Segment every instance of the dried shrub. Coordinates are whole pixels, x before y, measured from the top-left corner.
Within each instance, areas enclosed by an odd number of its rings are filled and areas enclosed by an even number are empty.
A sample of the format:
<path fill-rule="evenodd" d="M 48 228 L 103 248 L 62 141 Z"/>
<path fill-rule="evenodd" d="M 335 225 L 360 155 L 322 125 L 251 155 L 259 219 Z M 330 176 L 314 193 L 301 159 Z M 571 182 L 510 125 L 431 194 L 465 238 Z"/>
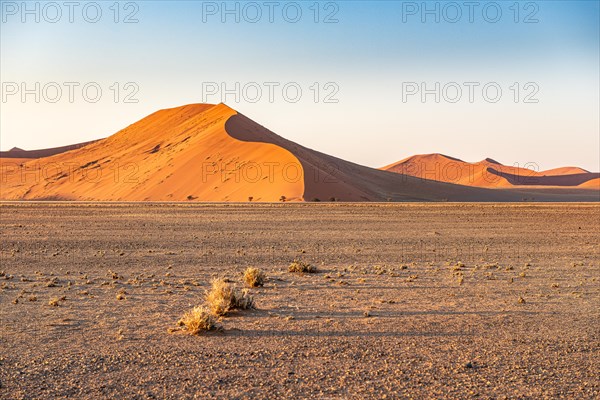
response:
<path fill-rule="evenodd" d="M 204 306 L 198 306 L 184 314 L 182 318 L 178 321 L 178 325 L 187 333 L 191 335 L 197 335 L 202 332 L 214 330 L 219 328 L 215 316 Z"/>
<path fill-rule="evenodd" d="M 240 292 L 233 287 L 224 279 L 216 279 L 212 281 L 211 288 L 206 295 L 206 301 L 207 305 L 213 314 L 219 316 L 226 315 L 231 309 L 248 309 L 254 307 L 254 301 L 252 296 L 245 290 Z"/>
<path fill-rule="evenodd" d="M 289 265 L 288 270 L 289 272 L 306 273 L 313 273 L 317 272 L 317 268 L 308 263 L 303 262 L 299 260 L 295 260 Z"/>
<path fill-rule="evenodd" d="M 258 287 L 263 286 L 266 277 L 264 272 L 258 268 L 248 267 L 244 272 L 243 280 L 248 287 Z"/>

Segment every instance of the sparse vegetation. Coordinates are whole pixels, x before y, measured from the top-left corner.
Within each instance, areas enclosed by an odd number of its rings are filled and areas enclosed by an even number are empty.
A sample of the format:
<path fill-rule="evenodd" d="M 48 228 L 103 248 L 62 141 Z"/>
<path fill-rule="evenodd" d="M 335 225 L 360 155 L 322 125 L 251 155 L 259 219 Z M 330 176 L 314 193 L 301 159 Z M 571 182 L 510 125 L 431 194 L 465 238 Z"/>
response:
<path fill-rule="evenodd" d="M 247 289 L 243 289 L 240 291 L 234 290 L 234 303 L 232 308 L 237 309 L 249 309 L 254 308 L 254 300 Z"/>
<path fill-rule="evenodd" d="M 259 287 L 264 285 L 265 275 L 263 271 L 257 268 L 249 267 L 244 272 L 243 280 L 248 287 Z"/>
<path fill-rule="evenodd" d="M 178 322 L 178 324 L 183 330 L 191 335 L 196 335 L 203 331 L 209 331 L 218 329 L 218 325 L 215 316 L 204 306 L 197 306 L 188 312 L 187 311 Z"/>
<path fill-rule="evenodd" d="M 55 277 L 51 279 L 46 283 L 46 287 L 54 287 L 58 286 L 58 279 Z"/>
<path fill-rule="evenodd" d="M 206 295 L 206 302 L 212 313 L 218 316 L 225 315 L 230 309 L 233 303 L 233 289 L 224 279 L 216 279 L 212 281 L 211 288 Z"/>
<path fill-rule="evenodd" d="M 236 370 L 234 365 L 257 366 L 273 355 L 291 363 L 267 362 L 268 371 L 254 382 L 277 395 L 282 382 L 297 382 L 309 393 L 356 393 L 358 397 L 393 397 L 395 392 L 410 392 L 417 380 L 434 385 L 416 392 L 423 397 L 497 397 L 507 393 L 522 397 L 576 392 L 583 398 L 596 398 L 592 360 L 599 356 L 588 321 L 595 319 L 598 282 L 595 233 L 588 224 L 580 237 L 572 232 L 597 213 L 597 205 L 578 205 L 573 212 L 565 212 L 565 206 L 457 205 L 406 205 L 366 204 L 313 206 L 298 204 L 259 206 L 260 194 L 254 193 L 253 205 L 211 205 L 196 210 L 197 223 L 189 222 L 189 207 L 175 205 L 171 211 L 152 205 L 106 207 L 49 205 L 28 206 L 23 227 L 19 228 L 20 208 L 2 207 L 2 222 L 11 236 L 3 255 L 10 257 L 11 246 L 23 246 L 16 260 L 0 267 L 10 279 L 0 278 L 0 295 L 11 336 L 0 361 L 17 380 L 8 388 L 38 396 L 64 391 L 64 365 L 77 372 L 77 382 L 67 379 L 67 387 L 79 393 L 90 378 L 117 378 L 132 392 L 165 394 L 164 385 L 145 382 L 141 392 L 136 385 L 144 374 L 143 368 L 157 360 L 172 367 L 168 371 L 179 384 L 171 385 L 174 397 L 188 394 L 189 364 L 205 363 L 209 380 L 199 386 L 228 398 L 245 392 L 253 378 L 251 369 Z M 143 347 L 133 355 L 140 368 L 129 368 L 125 374 L 105 362 L 107 369 L 82 368 L 77 357 L 94 347 L 102 354 L 134 349 L 144 337 L 152 339 L 152 348 Z M 213 278 L 221 278 L 232 289 L 225 316 L 215 315 L 205 300 Z M 287 272 L 292 261 L 315 265 L 317 274 Z M 85 235 L 91 242 L 81 250 L 81 225 L 99 229 L 100 236 Z M 246 282 L 252 268 L 264 272 L 264 288 Z M 135 216 L 126 220 L 128 229 L 110 231 L 113 221 L 122 215 Z M 58 340 L 61 346 L 59 357 L 48 357 L 46 343 Z M 374 379 L 372 383 L 352 380 L 352 366 Z M 463 327 L 475 340 L 477 348 L 474 352 L 459 334 Z M 29 360 L 48 360 L 48 364 L 22 363 L 22 345 L 31 343 L 25 354 Z M 385 367 L 380 355 L 412 362 Z M 293 362 L 298 354 L 307 360 L 308 373 Z M 385 346 L 400 338 L 408 343 L 387 352 Z M 590 385 L 574 385 L 568 377 L 574 374 Z M 345 380 L 347 392 L 327 389 Z M 491 243 L 489 255 L 479 251 L 482 242 Z M 424 334 L 445 335 L 442 339 L 422 340 Z M 44 214 L 59 215 L 57 222 L 49 221 Z M 260 310 L 234 309 L 255 304 Z M 178 231 L 173 240 L 164 237 L 174 229 Z M 299 382 L 309 376 L 324 377 L 313 381 Z M 389 374 L 401 376 L 397 383 L 387 378 Z M 530 212 L 539 206 L 541 214 L 533 217 Z M 323 366 L 315 365 L 314 357 L 322 358 Z M 200 357 L 190 356 L 194 351 L 207 353 Z M 547 390 L 536 384 L 553 383 Z M 33 246 L 35 238 L 48 238 Z M 96 218 L 107 215 L 107 221 L 99 222 Z M 325 204 L 330 195 L 319 195 Z M 79 221 L 75 228 L 66 219 Z M 517 385 L 525 379 L 532 385 Z"/>
<path fill-rule="evenodd" d="M 211 289 L 206 293 L 206 301 L 207 305 L 213 314 L 220 316 L 226 315 L 231 309 L 247 309 L 255 307 L 253 297 L 249 294 L 247 290 L 238 291 L 233 287 L 224 279 L 216 279 L 212 281 Z"/>
<path fill-rule="evenodd" d="M 51 298 L 48 303 L 48 305 L 56 307 L 60 305 L 59 304 L 60 299 L 58 298 Z"/>
<path fill-rule="evenodd" d="M 301 260 L 295 260 L 289 265 L 288 270 L 289 272 L 306 273 L 313 273 L 317 272 L 317 268 L 308 263 L 300 261 Z"/>

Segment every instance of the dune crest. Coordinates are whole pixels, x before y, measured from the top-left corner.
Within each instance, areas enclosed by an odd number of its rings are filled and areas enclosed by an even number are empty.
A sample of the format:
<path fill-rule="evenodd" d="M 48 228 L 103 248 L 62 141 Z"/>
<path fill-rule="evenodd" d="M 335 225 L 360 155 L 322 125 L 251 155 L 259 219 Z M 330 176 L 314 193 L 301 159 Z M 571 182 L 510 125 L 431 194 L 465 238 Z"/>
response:
<path fill-rule="evenodd" d="M 571 167 L 561 167 L 543 171 L 540 172 L 540 174 L 552 176 L 563 175 L 585 174 L 591 172 L 582 168 L 576 167 Z"/>

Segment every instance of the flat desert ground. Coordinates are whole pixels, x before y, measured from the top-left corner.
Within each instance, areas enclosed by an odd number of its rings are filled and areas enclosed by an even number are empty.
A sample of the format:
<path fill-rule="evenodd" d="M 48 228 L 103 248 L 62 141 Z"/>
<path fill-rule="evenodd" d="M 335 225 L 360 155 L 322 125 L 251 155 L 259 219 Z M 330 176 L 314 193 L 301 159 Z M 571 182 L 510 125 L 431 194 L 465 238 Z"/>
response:
<path fill-rule="evenodd" d="M 600 397 L 600 208 L 598 204 L 329 204 L 4 203 L 0 205 L 1 250 L 0 307 L 0 398 L 307 398 L 330 399 L 401 398 L 596 398 Z M 264 287 L 250 290 L 258 308 L 233 312 L 221 320 L 223 330 L 194 336 L 170 331 L 183 313 L 200 304 L 213 277 L 227 277 L 240 285 L 242 271 L 249 266 L 260 267 L 269 275 Z M 301 275 L 287 272 L 288 264 L 297 257 L 318 267 L 318 273 Z"/>

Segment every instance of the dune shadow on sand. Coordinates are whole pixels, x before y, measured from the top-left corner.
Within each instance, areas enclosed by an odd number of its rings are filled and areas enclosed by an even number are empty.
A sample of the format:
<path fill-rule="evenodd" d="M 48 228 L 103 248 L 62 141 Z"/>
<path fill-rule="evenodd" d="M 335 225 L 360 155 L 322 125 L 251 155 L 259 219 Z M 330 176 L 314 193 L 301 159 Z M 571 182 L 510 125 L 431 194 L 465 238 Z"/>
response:
<path fill-rule="evenodd" d="M 488 168 L 489 172 L 505 178 L 510 184 L 518 186 L 564 186 L 571 187 L 578 186 L 586 182 L 600 177 L 600 173 L 584 173 L 565 175 L 543 176 L 524 176 L 507 173 L 493 168 Z"/>

